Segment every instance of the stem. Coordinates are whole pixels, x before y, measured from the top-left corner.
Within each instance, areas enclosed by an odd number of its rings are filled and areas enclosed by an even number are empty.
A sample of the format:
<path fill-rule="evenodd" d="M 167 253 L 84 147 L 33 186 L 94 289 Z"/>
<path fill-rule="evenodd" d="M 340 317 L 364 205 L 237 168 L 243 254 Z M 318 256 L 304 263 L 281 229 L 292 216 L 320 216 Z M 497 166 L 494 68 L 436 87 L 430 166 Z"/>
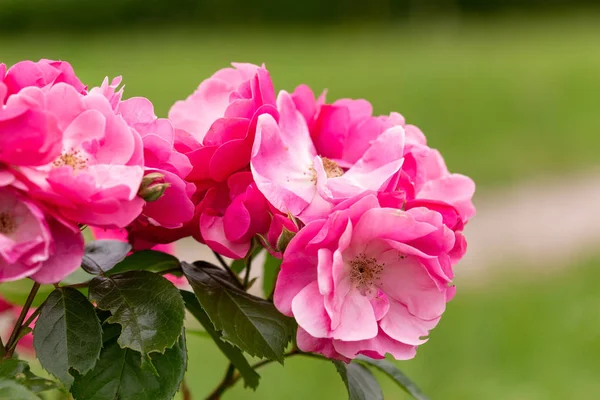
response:
<path fill-rule="evenodd" d="M 35 281 L 18 318 L 16 322 L 10 337 L 6 345 L 6 351 L 5 358 L 10 358 L 14 352 L 16 346 L 16 342 L 19 334 L 23 326 L 23 322 L 39 289 L 41 285 Z"/>
<path fill-rule="evenodd" d="M 219 262 L 232 278 L 239 288 L 243 289 L 244 287 L 241 283 L 238 276 L 230 267 L 224 259 L 220 254 L 214 251 L 213 252 L 213 253 Z"/>
<path fill-rule="evenodd" d="M 228 378 L 228 374 L 226 376 L 217 388 L 205 400 L 218 400 L 223 393 L 237 383 L 242 377 L 242 376 L 239 372 L 235 371 L 233 375 Z M 328 359 L 320 355 L 312 353 L 305 353 L 296 348 L 283 355 L 286 359 L 293 356 L 300 355 L 312 358 L 323 360 L 328 360 Z M 273 362 L 275 360 L 264 360 L 252 365 L 252 369 L 258 369 L 263 367 Z"/>
<path fill-rule="evenodd" d="M 250 274 L 252 259 L 252 251 L 251 251 L 245 260 L 245 274 L 243 284 L 244 289 L 248 289 Z"/>
<path fill-rule="evenodd" d="M 23 327 L 28 327 L 37 317 L 40 313 L 42 308 L 45 303 L 45 301 L 37 308 L 36 308 L 30 317 L 23 323 Z"/>
<path fill-rule="evenodd" d="M 5 350 L 4 344 L 1 337 L 0 338 L 0 357 L 4 357 L 6 353 L 6 348 Z"/>
<path fill-rule="evenodd" d="M 85 288 L 89 286 L 89 283 L 92 281 L 87 281 L 85 282 L 74 284 L 62 286 L 63 287 L 67 287 L 76 289 L 81 288 Z"/>
<path fill-rule="evenodd" d="M 192 395 L 190 390 L 187 384 L 185 379 L 184 379 L 181 384 L 181 389 L 183 400 L 192 400 Z"/>
<path fill-rule="evenodd" d="M 232 386 L 235 381 L 234 379 L 235 367 L 230 363 L 223 379 L 219 385 L 205 400 L 219 400 L 224 392 L 231 386 Z"/>

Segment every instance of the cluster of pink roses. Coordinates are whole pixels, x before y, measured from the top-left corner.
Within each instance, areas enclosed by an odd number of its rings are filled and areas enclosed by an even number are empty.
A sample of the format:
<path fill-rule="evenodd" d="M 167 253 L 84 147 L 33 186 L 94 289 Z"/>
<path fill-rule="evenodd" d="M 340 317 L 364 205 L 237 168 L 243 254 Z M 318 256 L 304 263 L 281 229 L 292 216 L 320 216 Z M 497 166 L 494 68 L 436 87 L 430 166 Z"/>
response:
<path fill-rule="evenodd" d="M 79 266 L 84 249 L 79 227 L 86 225 L 99 229 L 124 229 L 136 251 L 192 236 L 222 255 L 237 259 L 245 257 L 256 240 L 283 261 L 274 294 L 274 303 L 282 313 L 294 317 L 298 323 L 297 343 L 300 349 L 347 361 L 361 354 L 381 359 L 388 352 L 398 359 L 409 359 L 437 323 L 454 293 L 452 268 L 467 250 L 461 230 L 475 211 L 471 200 L 476 186 L 467 176 L 449 173 L 439 152 L 427 146 L 423 133 L 400 115 L 374 116 L 367 100 L 339 100 L 330 104 L 303 85 L 290 94 L 282 90 L 277 96 L 266 67 L 236 63 L 202 82 L 192 95 L 171 107 L 168 120 L 155 117 L 152 104 L 145 98 L 122 99 L 118 79 L 87 91 L 68 63 L 43 60 L 37 63 L 22 62 L 7 70 L 0 64 L 0 282 L 30 277 L 41 283 L 55 283 Z"/>

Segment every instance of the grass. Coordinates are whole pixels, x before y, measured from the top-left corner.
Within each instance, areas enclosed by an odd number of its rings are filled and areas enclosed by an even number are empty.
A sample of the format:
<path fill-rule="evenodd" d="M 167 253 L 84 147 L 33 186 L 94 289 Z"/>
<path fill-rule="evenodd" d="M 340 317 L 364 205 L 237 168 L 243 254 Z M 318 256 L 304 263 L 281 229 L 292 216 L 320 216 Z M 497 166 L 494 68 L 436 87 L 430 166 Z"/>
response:
<path fill-rule="evenodd" d="M 278 89 L 292 90 L 298 83 L 307 82 L 317 91 L 329 87 L 329 98 L 362 97 L 369 99 L 378 113 L 399 111 L 424 130 L 433 146 L 442 150 L 452 170 L 470 175 L 481 185 L 500 184 L 528 176 L 557 173 L 595 163 L 600 142 L 600 115 L 597 111 L 597 94 L 600 90 L 600 54 L 597 50 L 600 32 L 597 28 L 599 17 L 587 17 L 572 16 L 561 19 L 505 20 L 458 24 L 444 23 L 392 28 L 355 27 L 261 30 L 246 29 L 192 30 L 109 32 L 101 35 L 75 36 L 52 34 L 0 38 L 1 60 L 10 64 L 22 59 L 59 58 L 71 61 L 84 81 L 93 86 L 105 76 L 124 75 L 127 96 L 142 95 L 152 98 L 159 114 L 164 116 L 173 102 L 189 95 L 201 80 L 232 61 L 266 62 Z"/>
<path fill-rule="evenodd" d="M 398 363 L 402 370 L 417 382 L 433 400 L 532 400 L 591 399 L 600 397 L 600 362 L 600 294 L 597 283 L 600 278 L 600 256 L 550 276 L 541 275 L 536 279 L 520 280 L 510 276 L 500 276 L 495 285 L 484 288 L 462 288 L 459 283 L 459 295 L 451 302 L 439 326 L 432 332 L 430 341 L 421 347 L 416 359 Z M 287 360 L 285 368 L 274 364 L 261 370 L 261 384 L 256 392 L 243 389 L 241 384 L 226 395 L 225 399 L 344 399 L 344 387 L 333 366 L 326 362 L 297 357 Z M 201 399 L 219 382 L 226 367 L 225 360 L 207 339 L 189 336 L 190 364 L 188 370 L 188 380 L 196 399 Z M 408 399 L 402 391 L 378 373 L 386 399 Z"/>

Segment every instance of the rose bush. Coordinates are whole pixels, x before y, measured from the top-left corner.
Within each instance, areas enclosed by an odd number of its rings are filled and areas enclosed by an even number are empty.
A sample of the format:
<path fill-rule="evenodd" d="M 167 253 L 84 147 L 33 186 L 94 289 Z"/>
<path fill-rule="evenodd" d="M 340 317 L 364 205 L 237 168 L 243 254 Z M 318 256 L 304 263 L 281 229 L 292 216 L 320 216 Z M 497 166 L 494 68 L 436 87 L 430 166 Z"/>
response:
<path fill-rule="evenodd" d="M 469 177 L 449 172 L 441 153 L 429 146 L 423 133 L 398 113 L 376 116 L 367 100 L 341 99 L 328 104 L 324 94 L 317 98 L 306 84 L 277 94 L 265 65 L 233 64 L 201 82 L 193 94 L 173 105 L 167 118 L 158 118 L 149 99 L 138 97 L 125 99 L 120 76 L 88 90 L 66 61 L 23 61 L 9 68 L 0 63 L 0 314 L 14 326 L 0 336 L 0 391 L 14 390 L 32 395 L 57 386 L 77 400 L 140 399 L 171 399 L 180 388 L 187 391 L 184 380 L 187 358 L 184 318 L 187 308 L 231 363 L 223 380 L 206 399 L 218 399 L 239 379 L 254 390 L 259 383 L 258 367 L 296 354 L 332 359 L 352 399 L 384 399 L 376 380 L 365 366 L 381 369 L 417 399 L 425 398 L 385 357 L 410 360 L 440 320 L 454 294 L 454 268 L 467 251 L 463 228 L 476 213 L 472 201 L 475 185 Z M 172 242 L 189 236 L 212 249 L 220 265 L 200 260 L 189 263 L 177 259 Z M 13 358 L 16 350 L 30 356 L 31 328 L 36 359 L 57 381 L 35 377 L 25 361 Z M 262 260 L 262 296 L 252 270 L 253 260 Z M 267 359 L 252 366 L 244 355 Z"/>

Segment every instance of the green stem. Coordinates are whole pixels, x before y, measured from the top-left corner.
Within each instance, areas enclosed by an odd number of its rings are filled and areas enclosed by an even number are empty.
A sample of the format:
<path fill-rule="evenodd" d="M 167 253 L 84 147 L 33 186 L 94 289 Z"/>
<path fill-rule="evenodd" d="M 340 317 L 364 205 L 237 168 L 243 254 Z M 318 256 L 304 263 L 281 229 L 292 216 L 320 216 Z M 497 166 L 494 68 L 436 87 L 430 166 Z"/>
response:
<path fill-rule="evenodd" d="M 238 275 L 234 272 L 221 255 L 213 250 L 213 253 L 219 262 L 231 277 L 236 284 L 239 288 L 243 289 L 244 287 L 240 281 Z"/>
<path fill-rule="evenodd" d="M 14 327 L 10 337 L 5 347 L 6 351 L 4 358 L 10 358 L 14 352 L 19 335 L 20 331 L 24 327 L 23 322 L 24 321 L 36 295 L 41 285 L 35 281 L 34 283 Z"/>
<path fill-rule="evenodd" d="M 243 284 L 244 289 L 247 290 L 248 288 L 250 276 L 251 267 L 252 259 L 252 251 L 250 251 L 250 252 L 245 260 L 245 274 Z"/>

